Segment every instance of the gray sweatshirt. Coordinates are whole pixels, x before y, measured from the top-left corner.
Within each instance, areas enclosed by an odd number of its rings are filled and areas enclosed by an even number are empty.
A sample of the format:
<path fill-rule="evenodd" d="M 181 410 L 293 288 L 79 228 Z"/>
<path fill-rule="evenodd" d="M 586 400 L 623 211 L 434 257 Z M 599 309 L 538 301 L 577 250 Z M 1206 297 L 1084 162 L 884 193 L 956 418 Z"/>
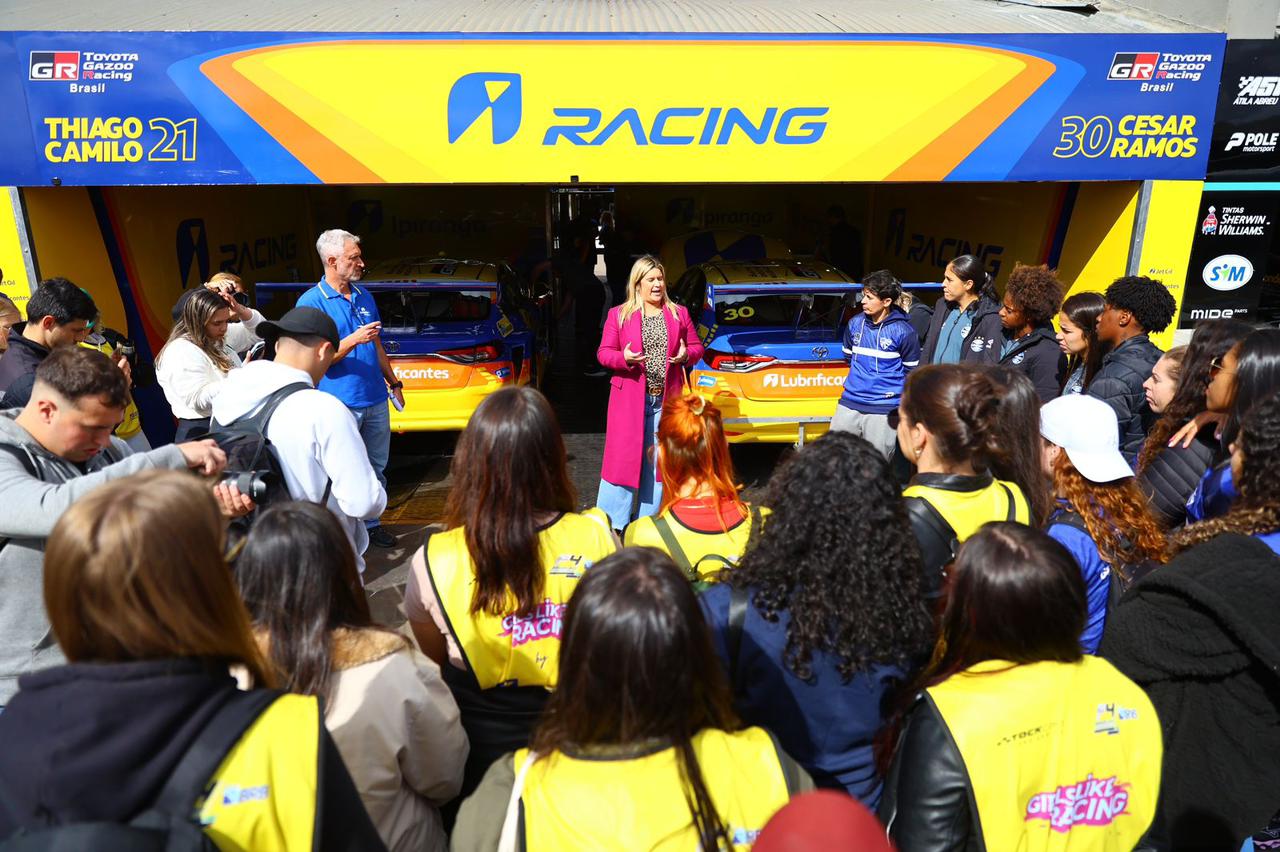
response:
<path fill-rule="evenodd" d="M 41 473 L 40 479 L 31 475 L 21 459 L 7 452 L 0 452 L 0 497 L 4 507 L 0 514 L 0 540 L 7 540 L 0 549 L 0 707 L 7 703 L 17 688 L 18 675 L 64 662 L 64 658 L 53 637 L 43 602 L 43 554 L 47 537 L 60 517 L 74 501 L 104 483 L 148 469 L 187 469 L 183 454 L 173 445 L 135 455 L 124 442 L 113 436 L 111 449 L 91 458 L 82 468 L 45 450 L 15 419 L 22 409 L 0 410 L 0 443 L 23 448 Z"/>

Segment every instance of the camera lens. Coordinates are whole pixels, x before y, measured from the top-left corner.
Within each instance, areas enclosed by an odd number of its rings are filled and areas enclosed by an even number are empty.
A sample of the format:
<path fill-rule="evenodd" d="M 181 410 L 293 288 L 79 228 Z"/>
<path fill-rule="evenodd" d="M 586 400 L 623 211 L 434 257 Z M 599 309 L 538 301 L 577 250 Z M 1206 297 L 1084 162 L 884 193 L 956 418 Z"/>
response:
<path fill-rule="evenodd" d="M 240 292 L 235 292 L 233 295 L 234 300 L 242 306 L 248 307 L 250 303 L 249 297 L 247 294 Z"/>

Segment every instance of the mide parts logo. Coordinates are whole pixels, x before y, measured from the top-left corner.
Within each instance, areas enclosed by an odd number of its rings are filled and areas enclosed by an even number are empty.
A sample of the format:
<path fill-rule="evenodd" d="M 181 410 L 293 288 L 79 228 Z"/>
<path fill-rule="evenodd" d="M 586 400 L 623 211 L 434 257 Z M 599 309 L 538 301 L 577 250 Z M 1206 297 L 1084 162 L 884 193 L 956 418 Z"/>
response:
<path fill-rule="evenodd" d="M 520 74 L 499 72 L 475 72 L 460 77 L 451 88 L 448 99 L 447 127 L 450 145 L 458 141 L 486 112 L 492 116 L 492 144 L 503 144 L 513 138 L 520 127 L 522 116 L 522 87 Z"/>

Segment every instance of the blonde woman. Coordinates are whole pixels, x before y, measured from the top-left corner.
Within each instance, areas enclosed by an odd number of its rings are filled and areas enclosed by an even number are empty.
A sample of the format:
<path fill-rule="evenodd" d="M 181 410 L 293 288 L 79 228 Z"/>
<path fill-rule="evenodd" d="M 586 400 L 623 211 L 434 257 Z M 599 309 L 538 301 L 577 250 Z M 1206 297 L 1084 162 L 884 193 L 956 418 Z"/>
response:
<path fill-rule="evenodd" d="M 158 381 L 178 422 L 176 443 L 207 432 L 213 399 L 231 370 L 242 365 L 237 350 L 242 337 L 258 338 L 254 330 L 263 319 L 260 313 L 238 303 L 228 294 L 220 294 L 201 288 L 193 291 L 183 300 L 181 313 L 165 345 L 157 357 L 156 372 Z M 233 316 L 240 320 L 234 335 L 229 335 L 229 324 Z"/>
<path fill-rule="evenodd" d="M 620 531 L 637 518 L 655 514 L 661 504 L 662 486 L 655 466 L 653 446 L 664 399 L 681 394 L 687 365 L 698 361 L 704 349 L 687 310 L 668 299 L 663 264 L 648 254 L 635 261 L 629 277 L 625 302 L 609 310 L 596 358 L 611 374 L 604 457 L 597 505 L 609 515 L 613 528 Z"/>

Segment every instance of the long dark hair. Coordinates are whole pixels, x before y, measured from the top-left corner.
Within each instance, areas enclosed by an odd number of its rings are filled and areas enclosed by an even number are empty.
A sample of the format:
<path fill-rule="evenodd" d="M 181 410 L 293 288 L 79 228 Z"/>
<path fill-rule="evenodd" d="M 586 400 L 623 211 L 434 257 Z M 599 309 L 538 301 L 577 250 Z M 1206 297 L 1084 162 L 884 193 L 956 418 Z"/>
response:
<path fill-rule="evenodd" d="M 1232 319 L 1207 320 L 1198 324 L 1183 356 L 1174 395 L 1160 418 L 1152 427 L 1138 458 L 1137 471 L 1141 472 L 1165 447 L 1170 437 L 1188 421 L 1204 410 L 1211 362 L 1222 357 L 1236 344 L 1252 331 L 1253 327 L 1244 321 Z"/>
<path fill-rule="evenodd" d="M 936 685 L 981 662 L 998 659 L 1019 665 L 1044 661 L 1074 662 L 1083 658 L 1079 640 L 1087 619 L 1087 599 L 1081 571 L 1070 551 L 1043 531 L 1019 523 L 1003 521 L 986 523 L 963 543 L 944 586 L 939 630 L 931 662 L 908 688 L 899 690 L 895 700 L 896 712 L 876 741 L 877 768 L 885 772 L 889 766 L 904 716 L 920 691 Z"/>
<path fill-rule="evenodd" d="M 703 850 L 734 848 L 728 831 L 717 813 L 692 746 L 692 737 L 705 728 L 736 730 L 740 724 L 732 710 L 729 689 L 692 586 L 667 555 L 653 548 L 625 548 L 596 563 L 577 585 L 566 610 L 561 643 L 558 687 L 551 695 L 530 746 L 539 755 L 596 745 L 627 745 L 656 739 L 669 741 L 676 751 L 689 809 Z"/>
<path fill-rule="evenodd" d="M 1026 498 L 1030 512 L 1030 520 L 1033 526 L 1042 527 L 1053 510 L 1053 498 L 1050 480 L 1044 473 L 1042 462 L 1042 446 L 1039 434 L 1039 413 L 1041 402 L 1034 384 L 1026 374 L 1015 368 L 1004 365 L 988 365 L 987 369 L 995 380 L 1000 397 L 1000 412 L 997 424 L 1007 455 L 994 457 L 991 464 L 993 472 L 998 478 L 1016 483 Z"/>
<path fill-rule="evenodd" d="M 901 400 L 901 407 L 909 422 L 923 424 L 932 435 L 935 448 L 940 458 L 949 465 L 971 460 L 976 471 L 998 466 L 1011 466 L 1008 449 L 1002 443 L 1002 433 L 999 427 L 1001 390 L 990 373 L 974 366 L 957 364 L 934 364 L 920 367 L 912 371 L 907 378 Z"/>
<path fill-rule="evenodd" d="M 1042 531 L 1014 522 L 988 522 L 963 543 L 948 580 L 935 655 L 923 679 L 924 687 L 933 686 L 974 665 L 987 660 L 1005 660 L 1019 665 L 1043 661 L 1075 662 L 1083 657 L 1079 641 L 1087 617 L 1087 602 L 1081 571 L 1068 549 Z"/>
<path fill-rule="evenodd" d="M 1274 393 L 1254 404 L 1242 419 L 1237 442 L 1243 456 L 1238 487 L 1239 497 L 1227 513 L 1219 517 L 1186 526 L 1174 535 L 1174 548 L 1181 550 L 1209 540 L 1223 533 L 1232 532 L 1247 535 L 1273 532 L 1280 528 L 1280 391 Z"/>
<path fill-rule="evenodd" d="M 1075 326 L 1081 329 L 1087 342 L 1087 347 L 1083 357 L 1073 354 L 1068 357 L 1067 377 L 1072 376 L 1083 360 L 1084 368 L 1083 385 L 1086 389 L 1101 367 L 1106 348 L 1097 338 L 1097 321 L 1106 304 L 1103 294 L 1091 291 L 1075 293 L 1064 300 L 1061 310 Z"/>
<path fill-rule="evenodd" d="M 1252 331 L 1235 346 L 1237 363 L 1232 404 L 1222 431 L 1222 446 L 1227 449 L 1235 440 L 1241 420 L 1258 401 L 1280 389 L 1280 328 L 1260 328 Z"/>
<path fill-rule="evenodd" d="M 967 254 L 954 258 L 949 264 L 956 276 L 962 281 L 974 281 L 977 296 L 998 302 L 999 298 L 995 286 L 993 277 L 988 273 L 985 263 L 975 255 Z"/>
<path fill-rule="evenodd" d="M 267 507 L 253 524 L 234 567 L 236 580 L 256 628 L 269 638 L 268 658 L 275 668 L 282 687 L 296 693 L 325 697 L 332 668 L 332 631 L 338 627 L 365 628 L 374 626 L 357 571 L 355 553 L 345 532 L 331 510 L 311 502 L 287 502 Z"/>
<path fill-rule="evenodd" d="M 721 581 L 754 591 L 753 602 L 763 618 L 775 624 L 784 610 L 789 616 L 783 663 L 801 679 L 811 678 L 813 653 L 824 650 L 834 656 L 843 681 L 879 663 L 911 667 L 920 663 L 931 643 L 932 621 L 923 597 L 923 567 L 899 489 L 883 456 L 865 440 L 847 433 L 830 432 L 792 457 L 772 478 L 768 503 L 773 509 L 754 546 L 744 554 L 739 564 L 723 572 Z M 835 481 L 859 495 L 857 500 L 832 500 L 830 486 Z"/>
<path fill-rule="evenodd" d="M 555 415 L 545 397 L 534 388 L 525 386 L 504 388 L 487 397 L 475 410 L 458 440 L 451 468 L 453 483 L 446 506 L 446 525 L 451 529 L 461 526 L 476 575 L 470 613 L 508 614 L 509 593 L 515 598 L 515 615 L 531 615 L 543 592 L 544 578 L 536 514 L 574 511 L 577 496 L 568 474 L 566 451 Z"/>

